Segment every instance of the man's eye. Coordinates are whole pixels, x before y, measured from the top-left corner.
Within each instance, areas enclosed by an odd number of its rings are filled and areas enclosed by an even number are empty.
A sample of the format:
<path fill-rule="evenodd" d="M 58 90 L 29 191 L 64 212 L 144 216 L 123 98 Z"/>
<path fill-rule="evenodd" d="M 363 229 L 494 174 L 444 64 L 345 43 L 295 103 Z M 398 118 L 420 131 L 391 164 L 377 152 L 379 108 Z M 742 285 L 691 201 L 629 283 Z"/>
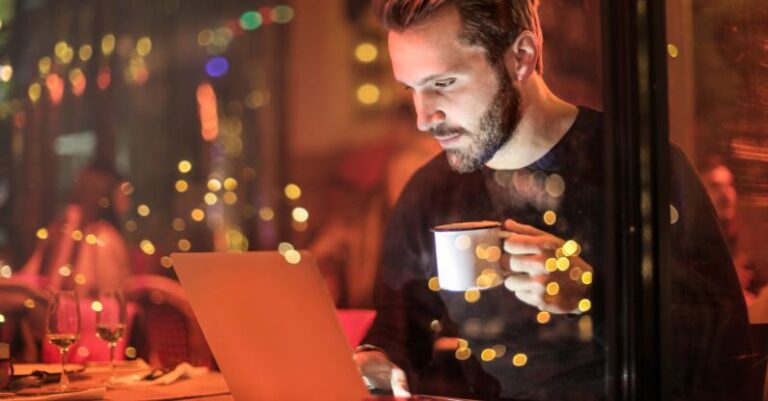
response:
<path fill-rule="evenodd" d="M 445 80 L 435 81 L 434 84 L 435 87 L 440 88 L 444 88 L 448 87 L 454 83 L 455 81 L 455 79 L 447 79 Z"/>

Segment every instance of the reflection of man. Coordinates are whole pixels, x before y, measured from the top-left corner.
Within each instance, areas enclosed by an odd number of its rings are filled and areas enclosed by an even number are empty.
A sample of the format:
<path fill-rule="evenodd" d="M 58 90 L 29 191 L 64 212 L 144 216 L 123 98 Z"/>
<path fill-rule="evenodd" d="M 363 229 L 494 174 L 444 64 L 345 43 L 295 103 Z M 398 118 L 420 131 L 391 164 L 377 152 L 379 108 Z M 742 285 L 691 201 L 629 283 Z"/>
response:
<path fill-rule="evenodd" d="M 760 290 L 760 286 L 755 276 L 755 266 L 753 261 L 744 250 L 740 243 L 740 232 L 737 209 L 738 203 L 738 195 L 734 185 L 734 177 L 729 168 L 722 164 L 716 164 L 702 173 L 702 180 L 713 204 L 731 253 L 742 290 L 747 304 L 751 304 Z"/>
<path fill-rule="evenodd" d="M 589 400 L 601 398 L 604 379 L 605 352 L 590 313 L 601 306 L 588 299 L 594 272 L 597 283 L 600 279 L 601 169 L 601 114 L 571 105 L 555 96 L 543 81 L 542 45 L 535 0 L 389 0 L 382 3 L 380 12 L 389 31 L 389 47 L 394 74 L 412 93 L 419 128 L 432 133 L 445 151 L 425 166 L 410 181 L 395 207 L 385 240 L 377 294 L 377 319 L 355 358 L 370 386 L 402 394 L 407 388 L 467 397 L 543 400 Z M 679 288 L 669 316 L 681 325 L 673 345 L 682 353 L 668 357 L 676 372 L 674 394 L 687 399 L 740 399 L 739 356 L 746 344 L 744 311 L 736 280 L 703 190 L 678 150 L 673 153 L 673 201 L 682 216 L 671 228 L 673 238 L 681 231 L 700 233 L 697 238 L 681 238 L 672 259 Z M 477 220 L 505 220 L 504 228 L 514 234 L 505 239 L 503 264 L 514 272 L 501 286 L 470 292 L 434 291 L 435 259 L 429 228 L 438 224 Z M 461 337 L 446 358 L 447 338 Z M 447 379 L 431 387 L 430 377 L 447 374 Z M 566 252 L 565 239 L 573 239 L 578 246 Z"/>

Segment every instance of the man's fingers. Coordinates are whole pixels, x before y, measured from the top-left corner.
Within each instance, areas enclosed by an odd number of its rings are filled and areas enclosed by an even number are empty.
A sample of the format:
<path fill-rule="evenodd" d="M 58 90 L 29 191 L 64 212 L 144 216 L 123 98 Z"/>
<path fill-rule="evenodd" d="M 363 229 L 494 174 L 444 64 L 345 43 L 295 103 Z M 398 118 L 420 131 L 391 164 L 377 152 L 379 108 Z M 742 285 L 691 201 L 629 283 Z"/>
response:
<path fill-rule="evenodd" d="M 523 291 L 516 291 L 515 296 L 523 302 L 532 306 L 541 308 L 544 304 L 543 298 L 541 292 Z"/>
<path fill-rule="evenodd" d="M 522 273 L 526 273 L 533 276 L 548 274 L 544 263 L 545 259 L 545 255 L 521 255 L 509 254 L 507 260 L 509 269 L 513 272 Z"/>
<path fill-rule="evenodd" d="M 530 235 L 535 236 L 547 234 L 547 233 L 532 226 L 519 223 L 512 219 L 508 219 L 504 221 L 504 229 L 514 233 Z"/>
<path fill-rule="evenodd" d="M 505 238 L 504 245 L 504 251 L 510 254 L 516 254 L 520 255 L 531 254 L 541 254 L 542 252 L 539 238 L 527 235 L 513 234 Z"/>
<path fill-rule="evenodd" d="M 394 367 L 391 372 L 391 387 L 394 397 L 411 397 L 408 387 L 406 375 L 405 375 L 404 371 L 396 367 Z"/>
<path fill-rule="evenodd" d="M 514 292 L 528 292 L 543 293 L 544 289 L 544 285 L 543 283 L 527 274 L 513 274 L 505 278 L 504 284 L 507 289 Z"/>

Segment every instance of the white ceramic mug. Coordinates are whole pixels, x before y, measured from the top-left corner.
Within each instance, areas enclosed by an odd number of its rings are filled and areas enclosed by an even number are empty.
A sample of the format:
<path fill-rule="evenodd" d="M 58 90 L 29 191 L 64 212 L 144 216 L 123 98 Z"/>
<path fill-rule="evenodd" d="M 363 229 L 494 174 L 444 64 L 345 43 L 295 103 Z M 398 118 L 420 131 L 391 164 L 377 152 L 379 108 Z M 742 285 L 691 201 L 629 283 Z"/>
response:
<path fill-rule="evenodd" d="M 477 221 L 446 224 L 433 227 L 438 273 L 438 281 L 441 289 L 451 291 L 465 291 L 471 289 L 483 289 L 500 285 L 503 281 L 503 272 L 500 267 L 499 260 L 503 251 L 501 224 L 496 221 Z"/>

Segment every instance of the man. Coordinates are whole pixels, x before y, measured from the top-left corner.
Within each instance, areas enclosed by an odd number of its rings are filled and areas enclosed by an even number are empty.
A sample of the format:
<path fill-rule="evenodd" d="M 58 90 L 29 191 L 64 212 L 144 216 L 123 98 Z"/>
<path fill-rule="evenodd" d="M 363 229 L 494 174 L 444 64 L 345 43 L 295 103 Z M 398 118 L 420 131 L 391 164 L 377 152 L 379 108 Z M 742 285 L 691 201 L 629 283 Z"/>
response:
<path fill-rule="evenodd" d="M 543 80 L 542 39 L 535 0 L 385 0 L 378 8 L 389 33 L 389 49 L 395 78 L 412 92 L 419 129 L 432 133 L 445 151 L 418 171 L 406 187 L 393 212 L 385 239 L 377 293 L 377 319 L 354 358 L 370 387 L 406 395 L 408 386 L 417 391 L 485 399 L 590 400 L 603 398 L 605 352 L 597 320 L 600 304 L 589 301 L 592 280 L 599 284 L 603 267 L 600 259 L 602 117 L 598 112 L 569 104 L 553 94 Z M 740 393 L 742 363 L 736 359 L 747 351 L 744 309 L 730 262 L 704 191 L 679 151 L 673 152 L 673 203 L 683 217 L 671 227 L 673 238 L 680 231 L 702 233 L 696 238 L 682 238 L 672 258 L 682 266 L 674 274 L 681 287 L 669 316 L 680 321 L 681 336 L 672 346 L 684 351 L 669 358 L 675 369 L 675 395 L 682 399 L 744 399 Z M 500 219 L 512 234 L 504 240 L 505 256 L 500 263 L 512 272 L 502 285 L 470 293 L 437 290 L 434 248 L 430 228 L 444 223 Z M 705 335 L 687 336 L 701 330 Z M 573 241 L 566 252 L 566 239 Z M 435 376 L 443 379 L 433 386 Z"/>

